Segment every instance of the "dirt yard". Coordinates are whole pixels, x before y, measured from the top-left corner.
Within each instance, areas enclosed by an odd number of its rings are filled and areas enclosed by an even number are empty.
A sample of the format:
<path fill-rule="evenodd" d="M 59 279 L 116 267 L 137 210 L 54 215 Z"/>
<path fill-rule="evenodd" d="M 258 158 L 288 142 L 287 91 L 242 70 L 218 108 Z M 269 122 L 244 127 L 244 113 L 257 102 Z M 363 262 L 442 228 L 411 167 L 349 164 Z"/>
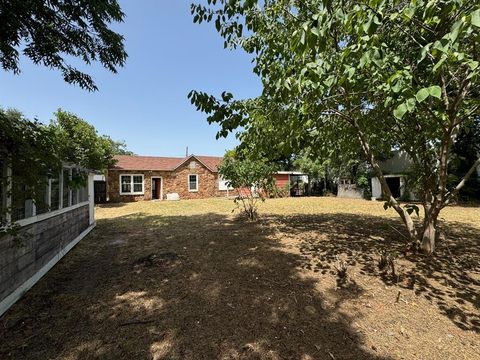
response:
<path fill-rule="evenodd" d="M 261 219 L 255 223 L 249 223 L 232 213 L 233 203 L 227 200 L 206 200 L 171 202 L 147 202 L 104 206 L 97 209 L 97 228 L 75 248 L 30 291 L 0 319 L 0 359 L 296 359 L 300 360 L 323 359 L 480 359 L 480 209 L 473 207 L 450 207 L 444 211 L 442 225 L 447 235 L 434 257 L 405 255 L 403 232 L 399 219 L 392 210 L 384 211 L 381 203 L 330 198 L 270 199 L 260 207 Z M 395 275 L 390 269 L 379 271 L 380 254 L 385 253 L 395 266 Z M 336 274 L 346 265 L 346 280 Z"/>

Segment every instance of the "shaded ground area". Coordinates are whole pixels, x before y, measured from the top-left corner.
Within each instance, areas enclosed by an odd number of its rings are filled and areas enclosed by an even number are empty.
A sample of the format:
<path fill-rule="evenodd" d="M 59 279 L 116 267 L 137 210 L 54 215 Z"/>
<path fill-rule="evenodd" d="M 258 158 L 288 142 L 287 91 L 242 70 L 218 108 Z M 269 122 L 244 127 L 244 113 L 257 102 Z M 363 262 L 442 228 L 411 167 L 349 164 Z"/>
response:
<path fill-rule="evenodd" d="M 264 215 L 258 223 L 248 223 L 231 214 L 232 204 L 227 200 L 131 204 L 120 207 L 99 208 L 97 229 L 85 239 L 0 320 L 0 359 L 300 359 L 480 359 L 479 290 L 480 228 L 475 225 L 479 209 L 460 209 L 453 218 L 447 211 L 448 237 L 439 247 L 436 258 L 411 258 L 403 255 L 403 240 L 398 220 L 381 211 L 381 204 L 359 201 L 312 199 L 269 200 L 261 210 Z M 395 265 L 396 275 L 378 269 L 381 253 L 388 254 Z M 348 277 L 340 288 L 337 271 L 346 265 Z"/>
<path fill-rule="evenodd" d="M 303 259 L 302 268 L 323 273 L 335 273 L 335 265 L 342 261 L 346 263 L 352 272 L 380 277 L 386 285 L 397 285 L 399 292 L 403 289 L 414 290 L 415 294 L 423 296 L 437 306 L 441 313 L 447 315 L 459 328 L 480 333 L 480 248 L 480 233 L 478 229 L 459 223 L 448 223 L 449 233 L 445 240 L 439 243 L 435 256 L 407 253 L 404 240 L 397 231 L 398 221 L 359 215 L 316 215 L 305 215 L 284 217 L 280 219 L 282 231 L 288 233 L 300 232 L 300 238 L 289 242 L 300 244 L 300 251 Z M 380 259 L 382 254 L 390 257 L 394 267 L 379 268 Z"/>

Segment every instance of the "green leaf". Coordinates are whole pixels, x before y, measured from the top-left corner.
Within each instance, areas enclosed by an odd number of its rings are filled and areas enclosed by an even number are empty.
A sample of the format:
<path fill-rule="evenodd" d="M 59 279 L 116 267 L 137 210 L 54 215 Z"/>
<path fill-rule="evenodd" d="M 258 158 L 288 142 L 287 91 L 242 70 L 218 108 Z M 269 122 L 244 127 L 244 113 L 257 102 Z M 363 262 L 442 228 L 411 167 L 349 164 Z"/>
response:
<path fill-rule="evenodd" d="M 428 44 L 421 49 L 421 53 L 420 53 L 421 55 L 419 61 L 418 59 L 418 63 L 422 62 L 426 57 L 427 53 L 431 50 L 430 49 L 431 44 Z"/>
<path fill-rule="evenodd" d="M 390 15 L 390 20 L 392 21 L 396 19 L 398 17 L 399 13 L 397 12 L 393 13 Z"/>
<path fill-rule="evenodd" d="M 463 20 L 461 19 L 454 23 L 454 24 L 452 27 L 452 29 L 449 36 L 452 43 L 454 43 L 458 37 L 460 31 L 463 25 Z"/>
<path fill-rule="evenodd" d="M 303 31 L 301 32 L 300 43 L 303 45 L 305 45 L 306 34 L 305 31 Z"/>
<path fill-rule="evenodd" d="M 478 65 L 479 67 L 479 63 L 478 61 L 470 60 L 469 62 L 468 60 L 468 65 L 472 71 L 476 69 L 477 69 Z"/>
<path fill-rule="evenodd" d="M 408 110 L 407 106 L 405 103 L 401 103 L 394 111 L 394 116 L 398 119 L 402 119 L 405 114 Z"/>
<path fill-rule="evenodd" d="M 373 62 L 379 67 L 381 67 L 383 63 L 382 60 L 382 55 L 378 48 L 375 48 L 373 54 Z"/>
<path fill-rule="evenodd" d="M 442 38 L 434 43 L 434 48 L 446 54 L 450 46 L 450 43 L 448 39 L 444 38 Z"/>
<path fill-rule="evenodd" d="M 364 32 L 368 34 L 372 24 L 373 18 L 373 16 L 370 16 L 367 22 L 363 24 L 363 28 Z"/>
<path fill-rule="evenodd" d="M 411 98 L 407 100 L 406 104 L 408 111 L 412 111 L 415 107 L 416 103 L 415 98 Z"/>
<path fill-rule="evenodd" d="M 438 70 L 445 61 L 447 59 L 447 55 L 445 54 L 443 54 L 441 58 L 433 68 L 432 71 L 435 72 Z"/>
<path fill-rule="evenodd" d="M 480 27 L 480 9 L 478 9 L 471 13 L 471 24 L 477 27 Z"/>
<path fill-rule="evenodd" d="M 403 12 L 405 16 L 409 19 L 411 19 L 413 17 L 414 13 L 414 9 L 412 8 L 406 8 Z"/>
<path fill-rule="evenodd" d="M 359 65 L 361 68 L 365 66 L 365 64 L 369 64 L 371 62 L 370 58 L 370 54 L 368 50 L 367 52 L 364 53 L 360 59 Z"/>
<path fill-rule="evenodd" d="M 430 94 L 427 88 L 422 88 L 424 89 L 419 90 L 415 96 L 418 102 L 420 103 L 424 101 Z"/>
<path fill-rule="evenodd" d="M 440 86 L 435 86 L 437 85 L 433 86 L 432 86 L 427 89 L 430 96 L 432 96 L 436 98 L 441 99 L 441 90 Z"/>
<path fill-rule="evenodd" d="M 411 215 L 414 211 L 416 215 L 419 216 L 419 209 L 417 205 L 413 204 L 406 204 L 404 207 L 408 214 Z"/>

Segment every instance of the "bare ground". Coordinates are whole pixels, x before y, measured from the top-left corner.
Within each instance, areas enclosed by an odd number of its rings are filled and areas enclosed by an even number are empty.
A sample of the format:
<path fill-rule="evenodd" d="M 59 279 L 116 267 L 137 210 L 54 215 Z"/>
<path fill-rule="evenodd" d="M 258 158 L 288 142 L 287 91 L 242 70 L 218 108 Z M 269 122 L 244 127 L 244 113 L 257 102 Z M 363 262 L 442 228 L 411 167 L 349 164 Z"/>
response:
<path fill-rule="evenodd" d="M 261 208 L 262 217 L 258 222 L 248 223 L 232 213 L 233 204 L 226 200 L 184 201 L 174 203 L 158 202 L 111 205 L 97 209 L 98 227 L 75 248 L 30 291 L 0 319 L 0 359 L 385 359 L 480 359 L 480 208 L 451 207 L 445 210 L 443 225 L 448 238 L 440 243 L 435 257 L 404 255 L 403 228 L 392 211 L 385 212 L 380 203 L 327 198 L 268 200 Z M 378 266 L 380 254 L 385 252 L 394 262 L 395 275 L 389 270 L 381 271 Z M 342 264 L 347 266 L 347 277 L 342 283 L 336 273 Z"/>

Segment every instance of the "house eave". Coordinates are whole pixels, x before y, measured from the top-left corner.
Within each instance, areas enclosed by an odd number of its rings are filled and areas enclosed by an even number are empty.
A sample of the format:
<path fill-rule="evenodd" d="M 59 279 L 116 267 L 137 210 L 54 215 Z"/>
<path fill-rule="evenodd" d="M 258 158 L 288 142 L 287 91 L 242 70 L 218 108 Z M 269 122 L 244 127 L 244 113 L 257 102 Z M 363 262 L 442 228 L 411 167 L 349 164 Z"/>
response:
<path fill-rule="evenodd" d="M 183 161 L 172 170 L 175 171 L 189 161 L 193 159 L 197 160 L 199 162 L 206 168 L 213 173 L 217 173 L 219 171 L 214 170 L 202 161 L 196 156 L 195 155 L 191 155 Z"/>

